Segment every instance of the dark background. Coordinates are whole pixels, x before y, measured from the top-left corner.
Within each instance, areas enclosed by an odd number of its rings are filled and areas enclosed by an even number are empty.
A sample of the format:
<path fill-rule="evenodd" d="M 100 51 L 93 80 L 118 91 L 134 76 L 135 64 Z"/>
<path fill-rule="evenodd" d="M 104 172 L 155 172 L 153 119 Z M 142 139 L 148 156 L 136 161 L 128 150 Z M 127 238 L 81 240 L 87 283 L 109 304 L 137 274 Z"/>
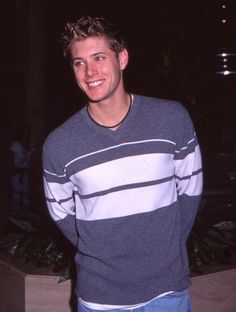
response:
<path fill-rule="evenodd" d="M 60 37 L 66 22 L 77 19 L 83 15 L 102 15 L 116 24 L 126 38 L 130 55 L 130 60 L 125 76 L 127 90 L 134 93 L 179 100 L 188 110 L 193 119 L 202 149 L 205 163 L 211 163 L 211 157 L 221 152 L 233 153 L 235 149 L 236 135 L 235 83 L 236 79 L 234 74 L 226 76 L 216 73 L 223 70 L 222 58 L 216 57 L 218 53 L 227 51 L 234 54 L 236 47 L 236 2 L 231 0 L 181 0 L 109 1 L 49 0 L 15 0 L 2 3 L 0 14 L 0 65 L 1 145 L 3 149 L 7 147 L 16 128 L 24 121 L 30 124 L 33 143 L 42 144 L 47 134 L 84 105 L 85 101 L 75 82 L 69 65 L 63 57 Z M 236 71 L 235 56 L 231 56 L 226 60 L 230 70 Z M 225 19 L 226 23 L 221 22 Z"/>
<path fill-rule="evenodd" d="M 130 54 L 130 62 L 126 75 L 127 88 L 134 92 L 164 97 L 175 98 L 183 96 L 187 93 L 212 97 L 220 90 L 215 89 L 217 64 L 216 54 L 223 49 L 235 49 L 236 28 L 235 11 L 235 1 L 199 0 L 200 1 L 187 0 L 173 1 L 169 0 L 123 1 L 81 1 L 77 0 L 63 1 L 16 0 L 4 2 L 1 11 L 0 27 L 1 31 L 0 50 L 1 86 L 1 93 L 12 91 L 13 84 L 15 89 L 23 89 L 27 79 L 31 58 L 40 58 L 39 54 L 34 56 L 31 46 L 32 37 L 37 38 L 43 48 L 42 52 L 45 90 L 45 95 L 47 99 L 47 106 L 56 105 L 55 96 L 59 97 L 66 105 L 65 113 L 76 110 L 79 104 L 77 93 L 70 70 L 63 58 L 61 46 L 59 42 L 61 34 L 67 21 L 74 20 L 85 14 L 105 16 L 118 25 L 127 40 Z M 39 21 L 37 27 L 40 34 L 32 27 L 32 7 L 36 7 L 34 13 Z M 164 58 L 168 54 L 168 77 L 163 76 Z M 16 117 L 24 117 L 24 106 L 23 102 Z M 227 18 L 226 25 L 221 22 L 222 18 Z M 20 99 L 24 102 L 24 89 Z M 227 9 L 222 9 L 223 3 L 227 4 Z M 220 85 L 225 88 L 225 82 Z M 51 99 L 55 104 L 49 103 Z M 18 110 L 14 106 L 12 110 Z"/>

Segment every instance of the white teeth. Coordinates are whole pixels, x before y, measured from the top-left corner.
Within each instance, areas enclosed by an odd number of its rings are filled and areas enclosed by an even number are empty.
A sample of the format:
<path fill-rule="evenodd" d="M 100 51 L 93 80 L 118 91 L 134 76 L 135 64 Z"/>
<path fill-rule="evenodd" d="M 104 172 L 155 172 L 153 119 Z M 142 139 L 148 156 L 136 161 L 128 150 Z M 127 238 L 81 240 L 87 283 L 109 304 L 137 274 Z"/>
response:
<path fill-rule="evenodd" d="M 101 84 L 102 82 L 102 80 L 98 80 L 100 81 L 96 81 L 88 84 L 90 88 L 91 87 L 95 87 Z"/>

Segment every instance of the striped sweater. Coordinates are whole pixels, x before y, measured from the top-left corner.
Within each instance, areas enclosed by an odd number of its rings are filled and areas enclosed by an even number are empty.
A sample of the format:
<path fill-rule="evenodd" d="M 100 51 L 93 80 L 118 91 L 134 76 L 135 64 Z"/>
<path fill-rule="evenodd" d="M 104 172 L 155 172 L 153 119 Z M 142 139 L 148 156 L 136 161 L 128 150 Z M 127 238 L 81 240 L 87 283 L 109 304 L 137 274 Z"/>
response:
<path fill-rule="evenodd" d="M 202 170 L 200 150 L 192 123 L 188 114 L 182 105 L 176 102 L 135 95 L 133 105 L 128 116 L 115 132 L 96 125 L 88 116 L 85 107 L 49 135 L 44 144 L 43 151 L 44 183 L 46 199 L 50 215 L 64 234 L 77 248 L 75 263 L 77 267 L 77 296 L 88 302 L 112 305 L 130 305 L 145 302 L 166 291 L 180 291 L 189 286 L 189 275 L 188 258 L 185 244 L 195 218 L 202 190 Z"/>

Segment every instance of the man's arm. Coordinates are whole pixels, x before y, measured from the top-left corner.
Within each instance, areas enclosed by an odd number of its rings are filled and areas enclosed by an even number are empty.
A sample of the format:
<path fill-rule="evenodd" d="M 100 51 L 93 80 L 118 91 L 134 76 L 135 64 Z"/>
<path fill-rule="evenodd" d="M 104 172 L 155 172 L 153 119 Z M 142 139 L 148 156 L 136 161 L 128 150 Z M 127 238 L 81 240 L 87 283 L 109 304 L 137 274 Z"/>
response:
<path fill-rule="evenodd" d="M 175 172 L 177 188 L 178 197 L 178 201 L 180 209 L 182 225 L 183 238 L 187 240 L 194 222 L 201 198 L 203 184 L 202 165 L 201 154 L 195 131 L 193 127 L 192 122 L 186 111 L 185 111 L 185 116 L 182 122 L 182 133 L 178 133 L 182 137 L 178 146 L 175 152 Z"/>
<path fill-rule="evenodd" d="M 65 174 L 61 174 L 60 170 L 56 170 L 56 161 L 50 157 L 50 153 L 47 153 L 44 148 L 43 155 L 43 179 L 45 196 L 47 205 L 50 215 L 64 235 L 68 238 L 73 245 L 77 245 L 78 238 L 78 234 L 76 228 L 75 208 L 74 193 L 74 186 Z"/>

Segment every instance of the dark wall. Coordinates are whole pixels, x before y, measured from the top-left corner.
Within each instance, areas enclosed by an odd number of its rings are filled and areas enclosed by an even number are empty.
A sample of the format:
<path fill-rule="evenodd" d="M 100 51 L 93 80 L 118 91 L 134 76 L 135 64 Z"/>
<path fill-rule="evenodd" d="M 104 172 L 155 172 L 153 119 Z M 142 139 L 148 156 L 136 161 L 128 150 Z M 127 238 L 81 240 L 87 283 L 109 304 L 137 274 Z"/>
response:
<path fill-rule="evenodd" d="M 147 0 L 143 2 L 131 1 L 122 1 L 117 2 L 111 1 L 88 2 L 82 1 L 59 1 L 52 0 L 45 3 L 45 10 L 47 25 L 48 87 L 49 97 L 57 97 L 57 101 L 50 101 L 49 106 L 51 110 L 56 111 L 51 106 L 56 105 L 58 114 L 64 111 L 65 118 L 80 107 L 84 100 L 78 91 L 69 67 L 62 55 L 62 48 L 59 42 L 60 35 L 67 21 L 74 20 L 85 14 L 105 16 L 118 25 L 127 40 L 130 54 L 130 61 L 125 76 L 127 88 L 133 92 L 146 94 L 154 96 L 171 98 L 180 100 L 192 110 L 192 102 L 201 101 L 209 106 L 218 99 L 218 92 L 229 93 L 231 86 L 227 87 L 224 82 L 219 89 L 214 86 L 218 83 L 215 73 L 216 67 L 216 52 L 223 47 L 235 47 L 235 4 L 229 0 L 230 8 L 222 12 L 221 1 L 206 0 L 192 1 L 183 0 L 179 1 L 164 0 Z M 228 17 L 227 25 L 222 25 L 221 20 L 224 16 Z"/>

